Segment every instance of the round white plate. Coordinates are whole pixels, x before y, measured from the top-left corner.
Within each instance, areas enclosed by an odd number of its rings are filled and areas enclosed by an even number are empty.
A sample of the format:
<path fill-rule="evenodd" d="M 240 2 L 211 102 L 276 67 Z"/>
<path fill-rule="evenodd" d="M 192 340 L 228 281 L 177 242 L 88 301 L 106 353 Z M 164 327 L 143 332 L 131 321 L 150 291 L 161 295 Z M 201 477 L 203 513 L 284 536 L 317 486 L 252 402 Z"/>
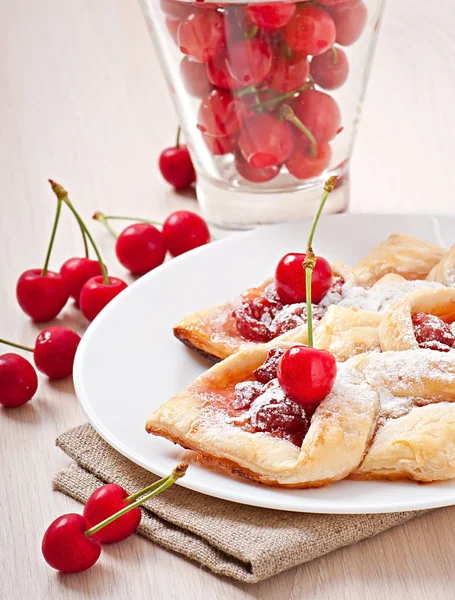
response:
<path fill-rule="evenodd" d="M 201 248 L 170 261 L 136 282 L 111 303 L 89 327 L 78 349 L 74 371 L 76 391 L 88 419 L 103 438 L 121 453 L 139 465 L 161 476 L 169 473 L 182 455 L 182 449 L 163 439 L 147 434 L 144 429 L 145 421 L 153 410 L 196 378 L 210 364 L 185 347 L 172 336 L 172 325 L 189 313 L 227 300 L 273 273 L 278 260 L 288 251 L 304 251 L 309 221 L 261 228 L 247 233 L 239 234 Z M 320 489 L 294 490 L 275 488 L 247 482 L 192 464 L 181 484 L 196 491 L 235 502 L 281 510 L 323 513 L 370 513 L 415 510 L 455 504 L 455 481 L 423 485 L 410 482 L 362 482 L 345 480 Z M 448 247 L 455 239 L 455 216 L 391 215 L 347 215 L 326 216 L 321 220 L 314 241 L 315 251 L 330 260 L 340 259 L 352 265 L 392 232 L 405 232 Z"/>

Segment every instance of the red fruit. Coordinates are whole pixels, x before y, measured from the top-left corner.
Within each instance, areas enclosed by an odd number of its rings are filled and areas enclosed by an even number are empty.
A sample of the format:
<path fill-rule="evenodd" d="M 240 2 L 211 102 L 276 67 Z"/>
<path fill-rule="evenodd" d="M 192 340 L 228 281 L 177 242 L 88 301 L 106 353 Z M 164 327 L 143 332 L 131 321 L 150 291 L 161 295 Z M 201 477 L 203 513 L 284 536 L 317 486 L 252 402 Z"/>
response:
<path fill-rule="evenodd" d="M 334 44 L 336 36 L 336 30 L 335 23 L 331 16 L 325 9 L 313 4 L 301 4 L 287 25 L 284 31 L 284 37 L 288 45 L 295 51 L 302 54 L 315 56 L 321 54 L 330 48 Z"/>
<path fill-rule="evenodd" d="M 205 62 L 211 58 L 215 57 L 222 51 L 225 41 L 223 17 L 220 13 L 211 10 L 196 13 L 191 15 L 181 22 L 177 36 L 179 47 L 182 53 L 190 56 L 195 60 L 199 62 Z"/>
<path fill-rule="evenodd" d="M 175 19 L 170 17 L 166 17 L 165 22 L 169 33 L 173 41 L 177 44 L 177 37 L 178 29 L 180 25 L 181 21 L 180 19 Z"/>
<path fill-rule="evenodd" d="M 189 211 L 177 211 L 168 216 L 163 225 L 162 232 L 166 245 L 173 257 L 178 256 L 188 251 L 205 244 L 210 241 L 210 233 L 206 222 L 198 215 Z"/>
<path fill-rule="evenodd" d="M 67 514 L 59 517 L 51 523 L 44 535 L 42 542 L 42 553 L 46 561 L 50 566 L 59 571 L 69 573 L 74 573 L 83 571 L 89 568 L 95 564 L 99 557 L 101 552 L 101 545 L 96 541 L 86 535 L 85 531 L 89 529 L 86 519 L 82 516 L 77 514 Z"/>
<path fill-rule="evenodd" d="M 334 138 L 339 131 L 341 124 L 341 114 L 337 103 L 329 94 L 315 90 L 307 90 L 299 95 L 294 102 L 294 110 L 297 117 L 311 132 L 316 139 L 318 143 L 328 142 Z"/>
<path fill-rule="evenodd" d="M 348 2 L 352 2 L 352 0 L 318 0 L 318 3 L 325 6 L 334 6 L 340 4 L 344 4 Z M 355 0 L 353 1 L 358 1 L 356 0 Z"/>
<path fill-rule="evenodd" d="M 250 182 L 261 183 L 269 181 L 276 177 L 279 173 L 281 165 L 274 165 L 263 168 L 256 169 L 250 166 L 243 155 L 241 151 L 237 148 L 235 152 L 235 165 L 238 172 L 243 178 Z"/>
<path fill-rule="evenodd" d="M 189 57 L 184 56 L 180 64 L 180 74 L 185 86 L 185 88 L 189 94 L 195 97 L 201 98 L 212 90 L 212 86 L 207 78 L 206 69 L 205 65 L 195 61 Z"/>
<path fill-rule="evenodd" d="M 313 79 L 316 84 L 325 89 L 332 90 L 339 88 L 345 83 L 349 73 L 349 64 L 345 52 L 339 48 L 332 48 L 326 52 L 313 58 L 311 62 L 311 74 Z"/>
<path fill-rule="evenodd" d="M 190 15 L 193 11 L 193 7 L 189 4 L 175 0 L 160 0 L 160 6 L 163 13 L 170 17 L 174 19 L 181 19 L 185 18 Z"/>
<path fill-rule="evenodd" d="M 420 347 L 433 350 L 447 352 L 453 348 L 455 344 L 455 337 L 449 324 L 445 323 L 442 319 L 434 315 L 421 312 L 418 312 L 412 315 L 412 320 L 416 339 Z"/>
<path fill-rule="evenodd" d="M 242 87 L 242 84 L 237 82 L 232 76 L 228 68 L 227 60 L 229 56 L 224 52 L 223 52 L 215 58 L 208 61 L 205 66 L 206 68 L 206 75 L 210 83 L 219 88 L 232 89 L 238 89 Z"/>
<path fill-rule="evenodd" d="M 26 359 L 19 355 L 14 353 L 7 353 L 0 356 L 0 404 L 6 407 L 15 407 L 20 406 L 31 400 L 37 390 L 38 384 L 38 380 L 36 372 L 32 365 Z"/>
<path fill-rule="evenodd" d="M 102 276 L 96 276 L 87 281 L 82 288 L 79 301 L 81 310 L 85 317 L 91 322 L 111 300 L 127 287 L 126 283 L 120 279 L 115 277 L 109 277 L 109 285 L 104 283 Z"/>
<path fill-rule="evenodd" d="M 226 60 L 227 69 L 232 78 L 242 86 L 248 86 L 256 84 L 263 80 L 269 74 L 272 64 L 272 48 L 266 39 L 260 37 L 256 37 L 250 40 L 235 41 L 229 45 Z"/>
<path fill-rule="evenodd" d="M 217 137 L 230 135 L 236 132 L 239 128 L 239 124 L 236 101 L 230 91 L 220 89 L 216 89 L 203 98 L 200 107 L 198 117 L 198 129 L 208 135 Z"/>
<path fill-rule="evenodd" d="M 314 157 L 312 154 L 307 140 L 302 138 L 296 142 L 293 152 L 285 163 L 288 170 L 294 177 L 304 180 L 319 176 L 329 165 L 332 153 L 330 145 L 326 143 L 317 144 Z"/>
<path fill-rule="evenodd" d="M 271 114 L 262 114 L 251 118 L 243 123 L 239 140 L 239 148 L 250 166 L 254 168 L 261 169 L 276 165 L 280 165 L 288 159 L 292 152 L 294 144 L 294 137 L 291 125 L 285 121 L 278 121 L 275 115 Z"/>
<path fill-rule="evenodd" d="M 283 55 L 279 55 L 274 58 L 271 70 L 266 83 L 272 88 L 278 92 L 286 93 L 297 89 L 303 86 L 307 79 L 309 74 L 309 64 L 306 56 L 296 54 L 289 58 Z"/>
<path fill-rule="evenodd" d="M 77 333 L 67 328 L 60 326 L 52 326 L 42 331 L 37 337 L 34 350 L 34 359 L 37 369 L 46 375 L 51 379 L 61 379 L 70 376 L 73 371 L 73 364 L 77 348 L 80 342 L 81 338 Z"/>
<path fill-rule="evenodd" d="M 313 406 L 319 403 L 327 396 L 334 386 L 337 370 L 335 357 L 329 351 L 302 346 L 296 346 L 286 351 L 280 360 L 277 370 L 278 382 L 289 398 L 295 402 L 304 406 Z"/>
<path fill-rule="evenodd" d="M 246 9 L 248 15 L 251 21 L 263 29 L 268 30 L 275 30 L 284 27 L 294 15 L 296 7 L 294 3 L 280 2 L 275 2 L 271 3 L 264 3 L 250 4 Z"/>
<path fill-rule="evenodd" d="M 61 275 L 51 271 L 47 271 L 46 275 L 42 275 L 42 269 L 31 269 L 24 272 L 20 277 L 17 283 L 16 290 L 16 296 L 19 304 L 23 311 L 34 320 L 38 322 L 48 321 L 56 317 L 63 308 L 68 300 L 69 296 L 67 284 Z"/>
<path fill-rule="evenodd" d="M 171 147 L 163 150 L 159 158 L 159 168 L 163 178 L 177 190 L 187 188 L 195 181 L 196 177 L 192 161 L 186 145 L 181 144 L 177 147 Z"/>
<path fill-rule="evenodd" d="M 70 296 L 78 302 L 81 290 L 86 281 L 92 277 L 102 274 L 101 268 L 98 261 L 87 258 L 75 258 L 77 257 L 66 260 L 60 269 L 60 274 L 66 282 Z"/>
<path fill-rule="evenodd" d="M 211 153 L 215 155 L 224 155 L 228 153 L 233 152 L 237 143 L 237 133 L 230 136 L 217 137 L 213 137 L 206 134 L 202 134 L 205 142 Z"/>
<path fill-rule="evenodd" d="M 282 356 L 285 352 L 285 349 L 281 348 L 273 348 L 268 351 L 267 357 L 265 362 L 253 372 L 255 379 L 259 382 L 265 384 L 277 377 L 277 370 L 278 364 Z"/>
<path fill-rule="evenodd" d="M 276 291 L 280 300 L 285 304 L 301 303 L 306 301 L 306 283 L 305 270 L 303 265 L 306 255 L 302 253 L 288 253 L 278 263 L 275 274 L 275 281 Z M 332 272 L 330 264 L 323 257 L 317 257 L 316 264 L 312 274 L 311 290 L 312 294 L 312 304 L 318 304 L 324 297 L 328 291 L 332 283 Z"/>
<path fill-rule="evenodd" d="M 350 2 L 332 7 L 330 11 L 336 26 L 336 42 L 341 45 L 348 46 L 358 40 L 364 29 L 367 19 L 367 9 L 365 5 L 362 1 L 354 2 Z"/>
<path fill-rule="evenodd" d="M 125 228 L 118 237 L 115 248 L 117 257 L 121 264 L 135 274 L 141 275 L 150 271 L 163 263 L 166 255 L 166 248 L 164 238 L 161 232 L 153 225 L 146 223 L 136 223 Z"/>
<path fill-rule="evenodd" d="M 95 490 L 88 499 L 85 505 L 83 513 L 89 528 L 94 526 L 103 521 L 129 505 L 125 500 L 129 494 L 120 486 L 116 484 L 106 484 Z M 93 539 L 100 543 L 113 543 L 121 541 L 133 534 L 137 529 L 141 520 L 141 509 L 137 507 L 117 519 L 93 535 L 91 539 Z"/>

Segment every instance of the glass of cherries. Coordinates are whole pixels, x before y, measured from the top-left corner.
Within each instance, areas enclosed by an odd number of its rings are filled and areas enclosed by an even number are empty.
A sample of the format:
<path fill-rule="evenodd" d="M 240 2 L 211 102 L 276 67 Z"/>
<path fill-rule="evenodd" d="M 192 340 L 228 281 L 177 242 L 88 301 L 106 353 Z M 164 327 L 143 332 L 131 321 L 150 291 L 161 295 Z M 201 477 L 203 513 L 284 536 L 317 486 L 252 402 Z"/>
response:
<path fill-rule="evenodd" d="M 230 0 L 226 2 L 179 0 L 140 0 L 146 20 L 162 64 L 197 173 L 197 193 L 204 216 L 213 225 L 223 229 L 246 229 L 257 225 L 297 219 L 314 214 L 327 176 L 338 175 L 338 186 L 329 199 L 327 212 L 339 212 L 346 209 L 349 197 L 349 161 L 385 0 L 307 0 L 300 2 L 277 0 L 267 2 Z"/>

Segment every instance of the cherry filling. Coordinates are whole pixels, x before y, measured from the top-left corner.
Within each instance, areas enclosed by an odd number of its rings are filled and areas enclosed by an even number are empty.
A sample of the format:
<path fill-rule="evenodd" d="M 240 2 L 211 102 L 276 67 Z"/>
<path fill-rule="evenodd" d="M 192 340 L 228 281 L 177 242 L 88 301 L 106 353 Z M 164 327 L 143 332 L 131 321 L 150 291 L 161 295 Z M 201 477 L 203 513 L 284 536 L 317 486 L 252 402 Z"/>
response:
<path fill-rule="evenodd" d="M 275 284 L 271 283 L 264 290 L 262 295 L 256 298 L 247 300 L 233 312 L 238 333 L 246 339 L 257 342 L 267 342 L 280 335 L 307 323 L 307 309 L 305 303 L 283 304 L 276 293 Z M 337 296 L 341 296 L 342 287 L 344 283 L 343 277 L 334 277 L 330 289 L 319 305 L 313 305 L 313 323 L 321 320 L 328 307 Z"/>
<path fill-rule="evenodd" d="M 263 432 L 289 441 L 300 447 L 309 428 L 309 421 L 303 407 L 289 399 L 279 384 L 276 377 L 277 365 L 285 350 L 276 348 L 269 351 L 266 361 L 253 374 L 256 380 L 240 382 L 235 387 L 235 398 L 233 402 L 234 408 L 247 411 L 245 425 L 252 433 Z"/>
<path fill-rule="evenodd" d="M 437 316 L 421 312 L 418 312 L 412 315 L 412 320 L 414 328 L 414 333 L 419 347 L 444 352 L 450 351 L 455 346 L 455 337 L 451 329 L 450 325 L 445 322 Z"/>

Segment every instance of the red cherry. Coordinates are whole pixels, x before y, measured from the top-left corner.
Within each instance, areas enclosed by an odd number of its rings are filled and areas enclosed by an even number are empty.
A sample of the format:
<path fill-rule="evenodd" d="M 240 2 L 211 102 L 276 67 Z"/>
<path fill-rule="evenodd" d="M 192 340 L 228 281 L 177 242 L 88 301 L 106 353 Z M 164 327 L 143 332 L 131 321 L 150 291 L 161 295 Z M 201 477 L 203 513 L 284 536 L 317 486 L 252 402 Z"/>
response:
<path fill-rule="evenodd" d="M 207 77 L 205 65 L 195 61 L 189 57 L 184 56 L 180 64 L 180 74 L 185 86 L 185 88 L 189 94 L 200 99 L 211 91 L 212 87 Z"/>
<path fill-rule="evenodd" d="M 189 211 L 177 211 L 168 216 L 163 225 L 162 232 L 166 245 L 173 257 L 178 256 L 188 251 L 205 244 L 210 241 L 210 233 L 206 222 L 198 215 Z"/>
<path fill-rule="evenodd" d="M 275 274 L 275 281 L 276 291 L 280 300 L 285 304 L 300 303 L 306 301 L 306 285 L 305 270 L 303 265 L 306 255 L 302 253 L 288 253 L 278 263 Z M 316 264 L 312 274 L 312 280 L 311 287 L 312 297 L 311 299 L 313 304 L 319 304 L 328 291 L 332 283 L 332 272 L 330 264 L 323 257 L 317 257 Z"/>
<path fill-rule="evenodd" d="M 273 165 L 268 167 L 257 169 L 250 166 L 243 155 L 241 151 L 237 148 L 235 152 L 235 165 L 238 172 L 245 180 L 252 182 L 261 183 L 269 181 L 276 177 L 280 170 L 281 165 Z"/>
<path fill-rule="evenodd" d="M 288 45 L 295 51 L 302 54 L 315 56 L 321 54 L 330 48 L 334 44 L 336 36 L 336 30 L 335 23 L 330 14 L 323 8 L 316 5 L 304 3 L 300 5 L 284 30 L 284 37 Z"/>
<path fill-rule="evenodd" d="M 329 94 L 315 90 L 307 90 L 299 95 L 294 102 L 294 108 L 297 118 L 308 128 L 319 143 L 328 142 L 334 138 L 339 131 L 341 124 L 341 114 L 337 103 Z"/>
<path fill-rule="evenodd" d="M 288 170 L 294 177 L 304 180 L 319 176 L 329 165 L 332 153 L 330 145 L 326 143 L 317 144 L 315 150 L 316 154 L 312 156 L 307 139 L 302 138 L 295 143 L 292 154 L 285 163 Z"/>
<path fill-rule="evenodd" d="M 229 90 L 216 89 L 202 99 L 198 117 L 198 129 L 204 133 L 215 137 L 231 135 L 239 129 L 239 121 L 237 113 L 237 103 Z"/>
<path fill-rule="evenodd" d="M 296 54 L 290 58 L 283 55 L 279 55 L 274 58 L 270 74 L 267 79 L 267 84 L 276 91 L 284 93 L 296 90 L 304 85 L 309 75 L 309 64 L 306 56 Z"/>
<path fill-rule="evenodd" d="M 329 351 L 302 346 L 295 346 L 286 351 L 278 364 L 277 372 L 278 382 L 289 398 L 295 402 L 304 406 L 310 406 L 319 403 L 327 396 L 334 386 L 337 370 L 335 357 Z"/>
<path fill-rule="evenodd" d="M 249 17 L 253 23 L 266 30 L 275 30 L 283 27 L 287 24 L 294 14 L 296 7 L 294 3 L 280 2 L 276 2 L 272 3 L 264 3 L 250 4 L 246 9 Z"/>
<path fill-rule="evenodd" d="M 311 62 L 311 74 L 313 79 L 316 84 L 325 89 L 332 90 L 339 88 L 345 83 L 349 73 L 349 64 L 345 52 L 339 48 L 332 48 L 326 52 L 313 58 Z"/>
<path fill-rule="evenodd" d="M 42 269 L 31 269 L 24 272 L 20 277 L 17 283 L 16 290 L 16 294 L 18 302 L 23 311 L 35 321 L 39 322 L 48 321 L 56 317 L 63 308 L 68 300 L 69 296 L 67 284 L 61 275 L 51 271 L 47 271 L 46 275 L 42 275 Z"/>
<path fill-rule="evenodd" d="M 216 87 L 228 89 L 237 89 L 241 88 L 243 84 L 239 83 L 232 76 L 227 65 L 228 55 L 224 52 L 213 59 L 210 59 L 206 64 L 206 75 L 209 81 Z"/>
<path fill-rule="evenodd" d="M 340 4 L 344 4 L 348 2 L 352 2 L 352 0 L 318 0 L 318 3 L 325 6 L 334 6 Z M 358 1 L 356 0 L 355 0 L 353 1 Z"/>
<path fill-rule="evenodd" d="M 206 134 L 202 134 L 204 140 L 211 153 L 215 155 L 224 155 L 233 151 L 237 143 L 238 134 L 234 134 L 230 136 L 217 137 L 213 137 Z"/>
<path fill-rule="evenodd" d="M 79 301 L 81 310 L 85 317 L 91 322 L 111 300 L 127 287 L 127 284 L 119 278 L 109 276 L 109 285 L 105 284 L 102 276 L 96 276 L 87 281 L 82 288 Z"/>
<path fill-rule="evenodd" d="M 129 494 L 120 486 L 116 484 L 107 484 L 102 486 L 93 492 L 86 502 L 83 513 L 89 528 L 93 527 L 129 505 L 125 500 Z M 127 538 L 137 530 L 141 520 L 141 509 L 137 507 L 117 519 L 90 537 L 100 543 L 113 543 L 121 541 Z"/>
<path fill-rule="evenodd" d="M 73 371 L 73 364 L 77 348 L 80 342 L 81 338 L 77 333 L 67 328 L 60 326 L 52 326 L 42 331 L 37 337 L 34 350 L 34 359 L 37 369 L 46 375 L 51 379 L 61 379 L 70 376 Z"/>
<path fill-rule="evenodd" d="M 181 22 L 177 36 L 179 47 L 182 53 L 190 56 L 195 60 L 199 62 L 205 62 L 211 58 L 215 57 L 222 51 L 225 41 L 223 17 L 220 13 L 211 10 L 196 13 L 191 15 Z"/>
<path fill-rule="evenodd" d="M 182 144 L 178 146 L 164 149 L 159 158 L 159 168 L 164 179 L 177 190 L 187 188 L 195 181 L 196 177 L 195 172 L 187 146 Z"/>
<path fill-rule="evenodd" d="M 0 356 L 0 404 L 6 407 L 15 407 L 20 406 L 31 400 L 37 390 L 38 384 L 38 380 L 36 372 L 32 365 L 26 359 L 19 355 L 14 353 L 7 353 Z"/>
<path fill-rule="evenodd" d="M 89 527 L 86 520 L 82 515 L 74 514 L 67 514 L 61 516 L 54 520 L 45 532 L 42 542 L 42 553 L 47 563 L 53 568 L 59 571 L 69 573 L 74 573 L 83 571 L 94 565 L 98 559 L 101 553 L 101 545 L 96 541 L 86 535 L 85 532 Z"/>
<path fill-rule="evenodd" d="M 125 228 L 118 237 L 115 248 L 117 257 L 121 264 L 135 274 L 141 275 L 150 271 L 163 263 L 166 255 L 166 248 L 164 238 L 162 234 L 156 227 L 151 224 L 145 223 L 136 223 Z"/>
<path fill-rule="evenodd" d="M 331 7 L 330 12 L 335 23 L 336 27 L 336 42 L 341 45 L 348 46 L 357 41 L 362 33 L 366 24 L 368 14 L 365 4 L 361 1 L 349 2 Z"/>
<path fill-rule="evenodd" d="M 87 258 L 80 258 L 74 257 L 65 261 L 60 269 L 60 274 L 66 282 L 70 296 L 78 302 L 81 290 L 86 281 L 92 277 L 102 274 L 101 268 L 98 261 Z"/>
<path fill-rule="evenodd" d="M 170 17 L 166 17 L 165 22 L 166 26 L 171 37 L 173 41 L 177 44 L 177 37 L 178 29 L 180 25 L 181 21 L 180 19 L 175 19 Z"/>
<path fill-rule="evenodd" d="M 249 18 L 244 6 L 224 6 L 224 14 L 225 36 L 230 42 L 234 40 L 241 40 L 245 38 L 254 26 L 254 25 Z"/>
<path fill-rule="evenodd" d="M 229 45 L 226 63 L 228 71 L 234 80 L 243 86 L 248 86 L 259 83 L 268 75 L 272 65 L 272 48 L 266 39 L 260 37 L 256 37 L 250 40 L 235 41 Z"/>
<path fill-rule="evenodd" d="M 448 324 L 435 315 L 418 312 L 412 315 L 412 319 L 415 337 L 420 347 L 440 351 L 446 352 L 452 349 L 455 344 L 455 337 L 449 324 Z"/>
<path fill-rule="evenodd" d="M 254 168 L 261 169 L 276 165 L 280 165 L 287 160 L 291 154 L 294 144 L 294 137 L 291 125 L 286 121 L 281 121 L 277 120 L 276 116 L 271 114 L 262 114 L 245 121 L 242 126 L 239 141 L 239 148 L 250 166 Z"/>
<path fill-rule="evenodd" d="M 185 2 L 181 2 L 176 0 L 160 0 L 160 7 L 164 14 L 172 18 L 177 19 L 183 19 L 190 15 L 193 11 L 193 7 Z"/>

